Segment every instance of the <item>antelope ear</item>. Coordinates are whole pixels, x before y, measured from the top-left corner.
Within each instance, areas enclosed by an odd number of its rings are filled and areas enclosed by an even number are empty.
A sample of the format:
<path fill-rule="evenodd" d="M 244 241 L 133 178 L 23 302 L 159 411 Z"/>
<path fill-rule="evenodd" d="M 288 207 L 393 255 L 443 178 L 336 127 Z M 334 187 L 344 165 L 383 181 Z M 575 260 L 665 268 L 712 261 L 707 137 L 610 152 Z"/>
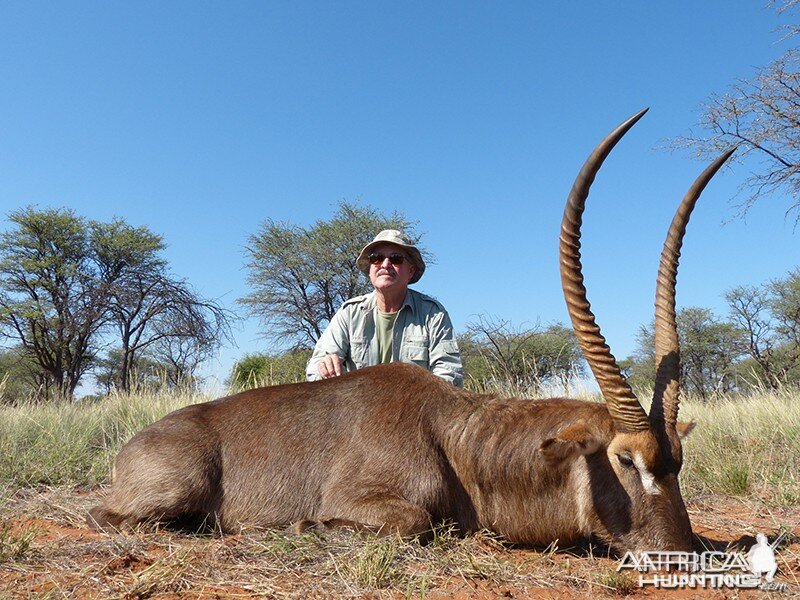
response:
<path fill-rule="evenodd" d="M 547 462 L 558 462 L 582 455 L 592 454 L 600 448 L 601 442 L 589 429 L 583 420 L 579 420 L 559 431 L 557 435 L 544 441 L 539 448 Z"/>
<path fill-rule="evenodd" d="M 697 423 L 693 421 L 685 422 L 678 421 L 676 424 L 676 428 L 679 438 L 683 439 L 691 433 L 694 429 Z"/>

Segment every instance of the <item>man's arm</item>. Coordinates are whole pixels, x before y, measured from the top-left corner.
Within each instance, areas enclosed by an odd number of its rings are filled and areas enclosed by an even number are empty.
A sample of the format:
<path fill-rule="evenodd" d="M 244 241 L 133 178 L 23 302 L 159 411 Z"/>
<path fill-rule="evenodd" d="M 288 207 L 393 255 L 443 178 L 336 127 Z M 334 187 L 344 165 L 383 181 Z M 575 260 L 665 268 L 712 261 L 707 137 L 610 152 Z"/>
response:
<path fill-rule="evenodd" d="M 458 387 L 463 387 L 463 369 L 460 354 L 450 318 L 446 311 L 442 309 L 431 317 L 429 324 L 429 355 L 430 369 L 432 373 L 452 383 Z"/>
<path fill-rule="evenodd" d="M 349 333 L 346 326 L 347 320 L 341 308 L 335 315 L 317 342 L 311 357 L 307 363 L 306 376 L 308 381 L 315 381 L 323 378 L 323 373 L 327 377 L 338 375 L 344 371 L 346 362 L 350 352 Z"/>

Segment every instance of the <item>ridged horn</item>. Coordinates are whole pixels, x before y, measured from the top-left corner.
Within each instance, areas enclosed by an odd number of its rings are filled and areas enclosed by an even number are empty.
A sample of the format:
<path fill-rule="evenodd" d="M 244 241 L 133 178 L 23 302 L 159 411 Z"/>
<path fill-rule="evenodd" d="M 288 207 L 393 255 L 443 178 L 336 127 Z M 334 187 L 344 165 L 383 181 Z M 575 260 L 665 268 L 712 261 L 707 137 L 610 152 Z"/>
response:
<path fill-rule="evenodd" d="M 720 156 L 701 173 L 684 197 L 677 210 L 668 231 L 661 256 L 657 279 L 655 306 L 655 363 L 657 368 L 653 401 L 650 413 L 650 420 L 654 426 L 659 427 L 664 424 L 668 433 L 672 436 L 675 430 L 679 406 L 679 396 L 680 352 L 676 318 L 675 290 L 681 249 L 686 228 L 696 203 L 707 184 L 735 151 L 735 147 Z"/>
<path fill-rule="evenodd" d="M 563 291 L 574 330 L 588 364 L 594 374 L 618 431 L 623 432 L 641 431 L 649 428 L 647 415 L 622 374 L 596 322 L 586 295 L 580 259 L 580 230 L 585 203 L 592 183 L 603 162 L 615 145 L 649 109 L 644 109 L 624 122 L 600 142 L 582 167 L 572 187 L 565 207 L 560 236 L 560 268 Z"/>

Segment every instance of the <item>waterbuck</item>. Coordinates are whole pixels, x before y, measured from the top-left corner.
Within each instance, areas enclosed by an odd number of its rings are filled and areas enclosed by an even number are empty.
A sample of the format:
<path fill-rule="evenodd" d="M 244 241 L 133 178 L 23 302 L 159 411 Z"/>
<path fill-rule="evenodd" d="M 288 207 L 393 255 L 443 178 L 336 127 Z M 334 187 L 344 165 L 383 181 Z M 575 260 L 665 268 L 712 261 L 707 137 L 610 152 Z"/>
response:
<path fill-rule="evenodd" d="M 256 389 L 178 410 L 136 434 L 118 453 L 111 490 L 101 505 L 90 510 L 89 523 L 97 529 L 113 529 L 145 521 L 199 519 L 227 532 L 250 526 L 346 526 L 412 535 L 424 533 L 441 520 L 451 520 L 463 534 L 486 528 L 515 543 L 530 545 L 567 544 L 594 534 L 618 550 L 691 550 L 693 534 L 677 480 L 682 463 L 681 426 L 677 423 L 679 354 L 675 317 L 675 287 L 679 253 L 688 218 L 701 191 L 731 153 L 722 156 L 703 173 L 684 198 L 669 229 L 658 274 L 656 309 L 656 355 L 658 367 L 655 395 L 649 417 L 629 387 L 596 324 L 583 285 L 579 247 L 581 216 L 592 180 L 612 148 L 643 114 L 645 110 L 623 123 L 599 144 L 580 171 L 567 201 L 559 239 L 562 283 L 573 326 L 606 404 L 559 398 L 543 400 L 507 399 L 458 389 L 415 365 L 396 363 L 367 368 L 331 379 Z"/>

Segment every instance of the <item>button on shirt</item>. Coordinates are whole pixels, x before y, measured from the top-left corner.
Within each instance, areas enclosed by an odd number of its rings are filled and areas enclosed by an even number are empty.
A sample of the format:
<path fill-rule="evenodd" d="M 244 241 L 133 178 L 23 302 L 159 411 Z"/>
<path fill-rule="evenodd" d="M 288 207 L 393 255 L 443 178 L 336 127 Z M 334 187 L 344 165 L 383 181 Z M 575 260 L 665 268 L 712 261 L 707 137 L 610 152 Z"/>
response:
<path fill-rule="evenodd" d="M 449 316 L 444 308 L 437 300 L 409 288 L 403 305 L 399 311 L 393 330 L 392 347 L 392 361 L 400 361 L 419 365 L 459 387 L 463 386 L 463 372 L 460 355 Z M 317 343 L 306 370 L 308 380 L 313 381 L 321 378 L 317 372 L 317 364 L 322 357 L 329 354 L 337 354 L 342 360 L 345 372 L 380 363 L 378 341 L 375 323 L 377 308 L 375 292 L 347 300 L 335 315 Z"/>

